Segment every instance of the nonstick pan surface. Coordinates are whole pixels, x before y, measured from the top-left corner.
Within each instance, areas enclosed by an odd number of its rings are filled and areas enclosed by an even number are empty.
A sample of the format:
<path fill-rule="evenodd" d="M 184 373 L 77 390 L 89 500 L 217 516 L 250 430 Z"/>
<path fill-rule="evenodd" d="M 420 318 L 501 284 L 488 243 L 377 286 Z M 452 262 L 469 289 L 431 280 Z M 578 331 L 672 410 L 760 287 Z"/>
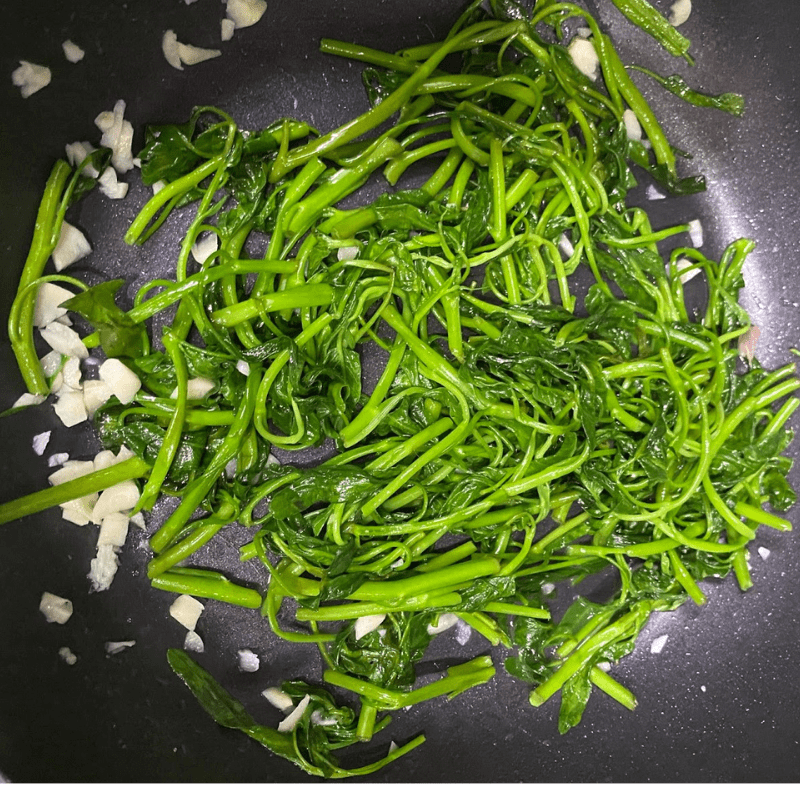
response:
<path fill-rule="evenodd" d="M 732 580 L 707 583 L 708 604 L 653 616 L 635 651 L 614 672 L 640 699 L 633 714 L 595 692 L 580 726 L 562 737 L 557 731 L 557 702 L 535 710 L 528 704 L 528 687 L 504 675 L 453 700 L 431 702 L 397 714 L 387 734 L 402 742 L 424 730 L 427 744 L 367 780 L 379 782 L 796 782 L 800 774 L 800 548 L 796 533 L 760 532 L 758 544 L 770 551 L 766 560 L 752 550 L 753 589 L 743 595 Z M 462 6 L 452 0 L 271 0 L 262 22 L 219 44 L 219 21 L 225 9 L 217 0 L 112 2 L 5 2 L 0 36 L 4 81 L 0 81 L 1 315 L 5 321 L 32 233 L 36 207 L 50 167 L 68 141 L 100 139 L 93 118 L 124 98 L 139 147 L 144 123 L 184 120 L 198 103 L 227 109 L 243 129 L 263 127 L 281 116 L 301 117 L 324 132 L 367 108 L 358 65 L 317 53 L 322 36 L 350 40 L 390 51 L 444 35 Z M 90 594 L 86 577 L 96 535 L 62 521 L 56 509 L 7 525 L 0 532 L 0 771 L 11 782 L 289 782 L 311 780 L 246 737 L 215 726 L 168 668 L 165 650 L 182 645 L 184 631 L 167 615 L 172 596 L 149 588 L 142 534 L 129 536 L 116 580 L 108 592 Z M 799 5 L 778 0 L 699 0 L 683 31 L 694 42 L 695 68 L 673 59 L 625 22 L 608 0 L 590 3 L 629 61 L 666 73 L 681 71 L 693 85 L 709 92 L 736 91 L 745 95 L 748 107 L 742 119 L 691 107 L 643 83 L 675 146 L 694 155 L 682 171 L 706 174 L 709 189 L 702 195 L 647 204 L 655 226 L 701 218 L 712 259 L 737 237 L 755 238 L 758 246 L 747 262 L 744 301 L 761 333 L 758 355 L 769 369 L 791 360 L 800 327 L 797 215 L 800 208 Z M 277 641 L 258 619 L 209 602 L 200 624 L 206 647 L 204 665 L 262 721 L 276 724 L 259 691 L 288 677 L 319 678 L 316 654 Z M 46 486 L 46 459 L 32 452 L 32 436 L 53 430 L 47 453 L 67 451 L 77 459 L 99 449 L 90 429 L 61 429 L 50 404 L 0 419 L 0 502 Z M 89 197 L 70 218 L 88 232 L 95 248 L 78 275 L 138 277 L 174 246 L 167 235 L 153 239 L 146 253 L 122 245 L 131 207 Z M 178 72 L 165 62 L 159 44 L 167 28 L 191 44 L 222 49 L 222 57 Z M 52 66 L 52 85 L 24 101 L 9 79 L 20 59 Z M 0 337 L 0 407 L 7 409 L 24 390 L 4 333 Z M 76 613 L 66 626 L 47 625 L 37 608 L 44 590 L 73 599 Z M 234 534 L 216 542 L 216 557 L 230 560 L 242 580 L 260 584 L 260 570 L 235 566 L 237 541 Z M 262 668 L 253 674 L 239 672 L 235 652 L 244 646 L 261 654 Z M 430 670 L 466 654 L 466 649 L 451 641 L 432 652 Z M 60 44 L 69 37 L 86 50 L 86 58 L 75 66 L 64 59 Z M 135 639 L 134 647 L 107 657 L 103 643 Z M 389 736 L 365 747 L 364 758 L 385 752 Z M 650 642 L 666 633 L 667 643 L 660 655 L 650 652 Z M 57 654 L 69 645 L 79 659 L 70 667 Z M 148 195 L 133 179 L 131 200 Z M 788 512 L 797 529 L 800 511 Z"/>

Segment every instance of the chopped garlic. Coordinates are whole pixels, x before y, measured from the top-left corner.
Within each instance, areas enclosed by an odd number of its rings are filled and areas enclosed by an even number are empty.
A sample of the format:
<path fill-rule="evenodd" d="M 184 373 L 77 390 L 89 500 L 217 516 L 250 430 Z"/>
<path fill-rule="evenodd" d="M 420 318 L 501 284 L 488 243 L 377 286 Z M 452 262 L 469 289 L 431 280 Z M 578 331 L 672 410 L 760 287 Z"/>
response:
<path fill-rule="evenodd" d="M 238 651 L 239 665 L 239 669 L 244 672 L 255 672 L 260 668 L 260 662 L 258 656 L 250 650 L 245 648 Z"/>
<path fill-rule="evenodd" d="M 190 629 L 186 634 L 184 642 L 184 649 L 188 651 L 199 653 L 204 652 L 204 643 L 201 637 L 194 631 Z"/>
<path fill-rule="evenodd" d="M 73 166 L 77 166 L 81 164 L 89 154 L 96 150 L 89 141 L 79 142 L 77 141 L 65 146 L 66 153 L 68 162 Z M 96 178 L 99 176 L 98 170 L 90 164 L 87 164 L 81 172 L 89 177 Z"/>
<path fill-rule="evenodd" d="M 429 624 L 427 627 L 427 632 L 431 635 L 437 635 L 449 629 L 458 623 L 458 618 L 456 614 L 449 612 L 440 614 L 435 624 Z"/>
<path fill-rule="evenodd" d="M 672 4 L 668 20 L 671 25 L 677 27 L 685 23 L 691 15 L 692 9 L 692 5 L 691 0 L 678 0 Z"/>
<path fill-rule="evenodd" d="M 111 199 L 122 199 L 126 197 L 130 185 L 126 182 L 122 182 L 118 181 L 117 175 L 113 166 L 108 166 L 101 175 L 98 182 L 102 193 Z"/>
<path fill-rule="evenodd" d="M 359 253 L 359 246 L 348 246 L 346 247 L 340 247 L 337 251 L 337 260 L 342 261 L 355 259 Z"/>
<path fill-rule="evenodd" d="M 138 512 L 129 518 L 130 519 L 130 523 L 141 530 L 145 530 L 146 526 L 143 514 L 142 512 Z"/>
<path fill-rule="evenodd" d="M 87 526 L 91 521 L 91 515 L 99 496 L 97 492 L 60 504 L 62 511 L 62 518 L 66 521 L 79 526 Z"/>
<path fill-rule="evenodd" d="M 65 624 L 71 616 L 73 612 L 73 605 L 70 600 L 63 598 L 49 592 L 44 592 L 41 597 L 39 608 L 40 612 L 44 615 L 48 623 L 54 622 L 58 624 Z"/>
<path fill-rule="evenodd" d="M 186 594 L 182 594 L 172 603 L 169 610 L 170 616 L 182 625 L 188 630 L 193 631 L 204 609 L 204 605 L 193 597 Z"/>
<path fill-rule="evenodd" d="M 53 321 L 41 330 L 42 337 L 53 350 L 63 355 L 75 357 L 81 359 L 88 356 L 88 350 L 82 341 L 78 333 L 67 326 L 57 321 Z"/>
<path fill-rule="evenodd" d="M 93 591 L 97 592 L 109 590 L 119 566 L 119 559 L 112 545 L 103 545 L 97 548 L 97 556 L 91 560 L 90 567 L 90 571 L 87 576 L 91 581 Z"/>
<path fill-rule="evenodd" d="M 220 24 L 221 28 L 220 37 L 222 41 L 230 41 L 234 34 L 235 28 L 235 24 L 232 19 L 226 18 L 222 19 Z"/>
<path fill-rule="evenodd" d="M 56 271 L 59 272 L 93 252 L 91 246 L 82 232 L 64 220 L 61 229 L 58 242 L 52 254 L 52 258 Z"/>
<path fill-rule="evenodd" d="M 85 51 L 69 39 L 62 42 L 62 48 L 66 59 L 72 63 L 76 63 L 83 59 L 85 55 Z"/>
<path fill-rule="evenodd" d="M 632 141 L 641 141 L 643 137 L 643 131 L 638 118 L 635 113 L 630 109 L 626 109 L 623 113 L 623 122 L 625 126 L 628 139 Z"/>
<path fill-rule="evenodd" d="M 246 376 L 250 374 L 250 365 L 247 361 L 239 360 L 236 364 L 236 369 L 242 374 Z"/>
<path fill-rule="evenodd" d="M 82 391 L 78 391 L 65 387 L 59 394 L 58 399 L 53 407 L 55 412 L 65 427 L 73 427 L 88 420 L 88 414 L 83 399 L 83 395 Z"/>
<path fill-rule="evenodd" d="M 135 481 L 131 480 L 125 480 L 101 492 L 100 497 L 93 511 L 92 521 L 98 524 L 102 522 L 104 518 L 110 514 L 132 510 L 140 498 L 140 492 Z"/>
<path fill-rule="evenodd" d="M 666 198 L 666 195 L 653 185 L 648 185 L 646 188 L 646 198 L 651 201 L 662 200 Z"/>
<path fill-rule="evenodd" d="M 67 359 L 62 368 L 63 390 L 81 391 L 82 387 L 81 383 L 82 377 L 80 365 L 80 358 L 71 354 Z"/>
<path fill-rule="evenodd" d="M 12 408 L 18 408 L 42 404 L 46 398 L 44 395 L 34 394 L 25 392 L 13 403 Z"/>
<path fill-rule="evenodd" d="M 282 733 L 290 732 L 295 728 L 297 724 L 301 719 L 310 701 L 310 695 L 306 694 L 293 711 L 283 720 L 279 724 L 277 730 Z"/>
<path fill-rule="evenodd" d="M 277 709 L 285 713 L 292 709 L 294 704 L 290 696 L 277 687 L 270 687 L 262 691 L 262 695 Z"/>
<path fill-rule="evenodd" d="M 680 258 L 675 265 L 675 272 L 679 275 L 679 279 L 683 285 L 688 282 L 702 272 L 701 268 L 695 267 L 693 269 L 693 262 L 684 258 Z"/>
<path fill-rule="evenodd" d="M 108 358 L 98 369 L 100 379 L 109 384 L 114 395 L 125 405 L 130 404 L 141 387 L 141 381 L 133 371 L 116 358 Z"/>
<path fill-rule="evenodd" d="M 37 292 L 34 310 L 34 325 L 39 328 L 43 328 L 52 322 L 58 320 L 66 314 L 67 310 L 60 305 L 76 295 L 72 292 L 49 281 L 40 285 Z"/>
<path fill-rule="evenodd" d="M 87 380 L 83 383 L 84 402 L 87 412 L 90 417 L 113 396 L 112 388 L 106 381 L 93 379 Z"/>
<path fill-rule="evenodd" d="M 54 467 L 59 466 L 65 463 L 69 458 L 68 453 L 63 452 L 57 453 L 51 455 L 48 460 L 48 467 Z"/>
<path fill-rule="evenodd" d="M 756 326 L 752 326 L 747 332 L 739 337 L 738 342 L 738 351 L 740 357 L 751 365 L 756 355 L 756 349 L 758 341 L 760 337 L 760 329 Z"/>
<path fill-rule="evenodd" d="M 167 30 L 162 37 L 162 51 L 165 58 L 170 65 L 177 69 L 182 70 L 184 64 L 193 65 L 220 56 L 222 51 L 201 48 L 179 42 L 173 30 Z"/>
<path fill-rule="evenodd" d="M 59 470 L 50 475 L 48 479 L 51 485 L 55 486 L 84 476 L 90 474 L 94 469 L 93 461 L 71 460 L 63 465 Z"/>
<path fill-rule="evenodd" d="M 123 173 L 132 169 L 134 165 L 132 152 L 133 132 L 132 124 L 123 118 L 127 103 L 121 99 L 116 102 L 113 110 L 101 112 L 95 119 L 96 126 L 102 131 L 101 146 L 110 148 L 112 152 L 112 165 L 117 172 Z"/>
<path fill-rule="evenodd" d="M 688 232 L 694 247 L 698 249 L 702 248 L 704 240 L 702 223 L 697 219 L 688 222 Z"/>
<path fill-rule="evenodd" d="M 26 99 L 49 84 L 52 76 L 49 68 L 26 61 L 20 60 L 20 66 L 12 72 L 12 81 L 14 85 L 20 88 L 22 97 Z"/>
<path fill-rule="evenodd" d="M 93 461 L 94 470 L 100 470 L 113 466 L 115 457 L 112 450 L 105 449 L 97 453 L 94 458 Z"/>
<path fill-rule="evenodd" d="M 769 557 L 771 553 L 769 549 L 762 546 L 758 548 L 758 552 L 762 560 L 766 561 Z"/>
<path fill-rule="evenodd" d="M 99 470 L 113 466 L 131 458 L 134 454 L 129 449 L 123 445 L 117 455 L 111 450 L 102 450 L 96 455 L 93 461 L 94 469 Z"/>
<path fill-rule="evenodd" d="M 668 639 L 668 635 L 666 634 L 656 638 L 652 643 L 650 648 L 650 652 L 654 654 L 659 654 L 663 649 Z"/>
<path fill-rule="evenodd" d="M 576 67 L 587 77 L 594 81 L 598 79 L 599 58 L 593 45 L 590 40 L 578 37 L 573 39 L 568 47 L 568 51 Z"/>
<path fill-rule="evenodd" d="M 62 366 L 62 355 L 54 351 L 51 351 L 39 359 L 44 375 L 48 378 L 55 376 L 60 370 Z"/>
<path fill-rule="evenodd" d="M 203 264 L 208 258 L 219 250 L 219 241 L 216 233 L 210 233 L 196 240 L 191 249 L 191 253 L 193 257 L 199 264 Z"/>
<path fill-rule="evenodd" d="M 208 394 L 216 388 L 216 384 L 212 380 L 205 378 L 199 377 L 190 379 L 187 381 L 187 398 L 190 400 L 197 400 L 205 398 Z M 177 386 L 170 395 L 171 399 L 176 399 L 178 394 Z"/>
<path fill-rule="evenodd" d="M 123 547 L 126 541 L 129 525 L 129 520 L 128 516 L 120 512 L 114 512 L 105 515 L 100 524 L 100 529 L 97 543 L 97 547 L 108 545 L 118 549 Z"/>
<path fill-rule="evenodd" d="M 459 619 L 456 625 L 456 633 L 455 637 L 458 644 L 463 646 L 470 640 L 472 632 L 472 628 L 465 622 L 459 618 Z"/>
<path fill-rule="evenodd" d="M 59 648 L 58 654 L 68 665 L 73 666 L 77 661 L 77 656 L 73 653 L 69 647 L 64 646 L 64 647 Z"/>
<path fill-rule="evenodd" d="M 108 655 L 115 655 L 131 647 L 135 646 L 136 642 L 135 640 L 129 640 L 125 641 L 109 641 L 105 643 L 105 650 Z"/>
<path fill-rule="evenodd" d="M 574 255 L 574 246 L 566 233 L 563 233 L 559 240 L 558 247 L 563 256 L 568 259 Z"/>
<path fill-rule="evenodd" d="M 267 7 L 265 0 L 226 0 L 226 16 L 233 21 L 235 28 L 242 28 L 254 25 L 259 21 L 265 12 Z"/>
<path fill-rule="evenodd" d="M 51 431 L 48 430 L 34 436 L 32 442 L 32 447 L 35 453 L 40 456 L 43 454 L 49 442 L 51 435 Z"/>
<path fill-rule="evenodd" d="M 381 625 L 387 614 L 376 614 L 374 615 L 367 615 L 356 619 L 354 627 L 355 639 L 358 640 L 369 633 L 375 630 Z"/>
<path fill-rule="evenodd" d="M 215 58 L 221 55 L 221 50 L 196 47 L 196 46 L 178 43 L 178 52 L 181 63 L 191 66 Z"/>

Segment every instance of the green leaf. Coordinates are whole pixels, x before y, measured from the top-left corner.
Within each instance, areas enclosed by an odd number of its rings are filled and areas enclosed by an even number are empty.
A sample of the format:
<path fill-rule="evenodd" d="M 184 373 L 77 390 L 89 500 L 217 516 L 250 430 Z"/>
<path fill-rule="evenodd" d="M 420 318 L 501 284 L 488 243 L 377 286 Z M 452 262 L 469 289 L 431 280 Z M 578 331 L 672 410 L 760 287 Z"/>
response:
<path fill-rule="evenodd" d="M 132 321 L 127 313 L 121 310 L 115 302 L 115 296 L 125 281 L 118 279 L 98 284 L 64 302 L 63 307 L 79 314 L 92 324 L 99 334 L 101 347 L 109 358 L 135 358 L 143 354 L 147 334 L 144 324 Z"/>

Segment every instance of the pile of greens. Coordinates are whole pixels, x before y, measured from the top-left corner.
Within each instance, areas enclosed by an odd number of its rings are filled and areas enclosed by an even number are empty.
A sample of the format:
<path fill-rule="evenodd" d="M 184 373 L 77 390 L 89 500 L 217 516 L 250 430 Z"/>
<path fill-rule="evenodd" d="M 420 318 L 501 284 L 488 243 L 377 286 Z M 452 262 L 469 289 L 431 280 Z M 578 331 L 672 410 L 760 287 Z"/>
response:
<path fill-rule="evenodd" d="M 284 734 L 259 724 L 184 651 L 169 651 L 169 663 L 219 724 L 238 729 L 312 774 L 333 777 L 369 773 L 422 743 L 421 736 L 361 770 L 340 769 L 331 753 L 383 729 L 391 711 L 490 681 L 496 670 L 488 654 L 450 669 L 441 679 L 418 686 L 416 669 L 441 623 L 458 619 L 490 641 L 509 673 L 531 684 L 530 703 L 535 707 L 561 693 L 560 731 L 576 726 L 594 688 L 633 709 L 636 700 L 606 669 L 630 652 L 652 613 L 706 600 L 701 581 L 733 572 L 742 590 L 751 586 L 747 550 L 760 524 L 787 531 L 791 525 L 766 508 L 784 512 L 796 499 L 787 482 L 788 421 L 799 404 L 793 365 L 771 371 L 740 358 L 736 343 L 751 325 L 737 299 L 750 240 L 732 242 L 717 262 L 693 247 L 662 250 L 687 224 L 654 231 L 646 213 L 625 203 L 640 168 L 673 194 L 703 189 L 701 177 L 680 178 L 673 148 L 610 41 L 587 12 L 575 4 L 538 0 L 530 11 L 508 0 L 470 4 L 442 42 L 390 53 L 324 40 L 322 51 L 363 61 L 370 110 L 324 136 L 299 120 L 283 119 L 261 132 L 241 131 L 222 110 L 200 107 L 186 123 L 149 126 L 140 160 L 144 184 L 164 186 L 141 208 L 125 239 L 142 247 L 177 207 L 194 210 L 171 273 L 142 285 L 130 310 L 117 307 L 118 280 L 87 288 L 65 305 L 96 327 L 85 341 L 133 368 L 144 385 L 131 405 L 109 400 L 94 418 L 104 445 L 129 448 L 137 458 L 1 507 L 4 522 L 132 477 L 142 480 L 141 510 L 150 510 L 164 494 L 180 501 L 152 539 L 148 575 L 154 587 L 258 609 L 277 637 L 319 648 L 327 686 L 359 700 L 358 712 L 339 706 L 323 688 L 296 681 L 283 687 L 295 702 L 310 697 L 299 726 Z M 87 180 L 60 162 L 48 183 L 34 243 L 9 327 L 29 390 L 48 389 L 33 347 L 32 301 L 64 214 Z M 236 522 L 251 532 L 240 558 L 259 560 L 270 575 L 266 592 L 239 585 L 217 571 L 184 566 L 220 530 Z M 550 585 L 598 574 L 614 578 L 607 603 L 578 598 L 555 620 Z M 688 58 L 688 42 L 643 0 L 612 1 L 674 54 Z M 578 71 L 565 45 L 577 27 L 586 28 L 599 58 L 602 86 Z M 679 78 L 643 71 L 691 103 L 741 113 L 741 97 L 700 95 Z M 312 466 L 281 465 L 281 454 L 318 447 L 332 442 L 335 454 Z M 189 266 L 194 243 L 212 232 L 220 245 L 196 271 Z M 363 205 L 350 196 L 381 173 L 392 189 Z M 697 270 L 705 277 L 703 305 L 686 304 L 683 278 Z M 188 380 L 210 378 L 216 388 L 202 400 L 188 399 Z M 629 138 L 623 116 L 629 108 L 640 122 L 646 142 Z M 255 235 L 268 236 L 267 250 L 252 256 Z"/>

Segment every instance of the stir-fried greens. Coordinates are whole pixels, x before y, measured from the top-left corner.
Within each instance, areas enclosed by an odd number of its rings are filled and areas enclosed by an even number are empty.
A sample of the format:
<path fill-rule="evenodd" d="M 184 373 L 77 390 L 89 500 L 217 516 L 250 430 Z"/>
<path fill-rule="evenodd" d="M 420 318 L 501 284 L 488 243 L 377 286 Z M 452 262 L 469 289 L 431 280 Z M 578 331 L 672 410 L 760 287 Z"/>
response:
<path fill-rule="evenodd" d="M 375 770 L 421 743 L 421 736 L 361 771 L 340 769 L 331 751 L 369 738 L 390 721 L 387 712 L 483 684 L 496 673 L 492 656 L 477 657 L 420 686 L 416 670 L 434 636 L 458 619 L 488 639 L 510 674 L 530 683 L 533 707 L 561 692 L 560 731 L 576 726 L 594 688 L 633 709 L 636 698 L 604 668 L 630 652 L 652 613 L 706 600 L 701 581 L 733 572 L 742 590 L 751 587 L 747 552 L 760 524 L 787 531 L 792 526 L 774 513 L 791 507 L 787 423 L 799 404 L 793 365 L 772 371 L 739 356 L 738 341 L 751 324 L 737 300 L 751 240 L 735 240 L 716 261 L 693 246 L 666 247 L 670 239 L 687 240 L 688 223 L 654 231 L 644 210 L 625 204 L 639 167 L 672 193 L 702 190 L 702 177 L 680 177 L 673 148 L 610 41 L 587 12 L 575 4 L 539 0 L 532 11 L 501 1 L 470 4 L 443 42 L 390 53 L 326 39 L 323 51 L 363 61 L 370 110 L 326 135 L 297 120 L 283 119 L 261 132 L 241 131 L 223 110 L 200 107 L 185 124 L 149 125 L 140 157 L 143 183 L 163 187 L 140 209 L 125 238 L 143 248 L 175 208 L 194 210 L 171 272 L 143 283 L 128 311 L 116 305 L 121 280 L 88 287 L 63 275 L 42 277 L 67 208 L 92 182 L 60 161 L 50 177 L 8 330 L 30 392 L 48 393 L 30 325 L 36 290 L 45 280 L 68 280 L 82 291 L 64 305 L 94 326 L 85 342 L 129 366 L 143 383 L 132 404 L 109 400 L 93 419 L 106 448 L 128 447 L 135 458 L 0 507 L 2 523 L 134 477 L 143 483 L 137 510 L 149 511 L 164 494 L 180 501 L 152 538 L 148 575 L 154 587 L 260 610 L 276 637 L 319 648 L 326 684 L 359 700 L 359 711 L 339 706 L 325 689 L 293 680 L 283 687 L 295 703 L 307 702 L 297 727 L 283 733 L 261 725 L 182 650 L 169 651 L 170 664 L 219 724 L 238 729 L 312 774 L 338 778 Z M 237 522 L 252 534 L 240 558 L 260 561 L 270 577 L 265 592 L 237 584 L 219 572 L 186 565 L 219 530 Z M 689 42 L 643 0 L 612 1 L 670 51 L 688 59 Z M 578 598 L 555 619 L 550 604 L 552 586 L 604 573 L 615 587 L 605 603 Z M 678 76 L 664 78 L 637 67 L 691 103 L 741 114 L 741 97 L 701 95 Z M 575 66 L 566 46 L 578 27 L 596 50 L 603 81 L 595 83 Z M 392 188 L 366 204 L 353 193 L 381 173 Z M 286 454 L 332 444 L 331 456 L 298 467 Z M 193 270 L 191 248 L 213 233 L 218 247 Z M 207 378 L 214 388 L 201 399 L 189 397 L 189 380 Z M 634 113 L 645 139 L 630 138 L 625 113 Z M 266 250 L 254 255 L 252 236 L 267 235 Z M 703 281 L 704 291 L 688 303 L 683 293 Z M 98 167 L 107 152 L 89 156 Z"/>

